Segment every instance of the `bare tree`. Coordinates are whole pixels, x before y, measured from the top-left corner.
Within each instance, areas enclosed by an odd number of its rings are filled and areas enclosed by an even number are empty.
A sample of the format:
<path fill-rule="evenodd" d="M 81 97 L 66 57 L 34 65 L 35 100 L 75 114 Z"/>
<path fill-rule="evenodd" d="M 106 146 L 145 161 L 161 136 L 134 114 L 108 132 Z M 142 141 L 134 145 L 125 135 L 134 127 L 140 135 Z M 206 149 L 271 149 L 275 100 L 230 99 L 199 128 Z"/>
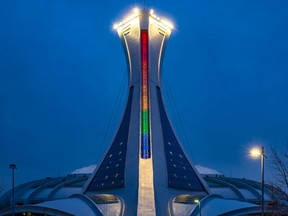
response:
<path fill-rule="evenodd" d="M 272 171 L 275 177 L 276 182 L 280 188 L 287 192 L 288 186 L 288 144 L 287 142 L 284 146 L 284 150 L 280 151 L 274 146 L 275 147 L 271 146 L 270 147 L 272 155 L 271 159 Z"/>
<path fill-rule="evenodd" d="M 278 149 L 274 146 L 270 146 L 271 151 L 271 155 L 270 157 L 272 172 L 275 179 L 273 185 L 276 190 L 275 192 L 276 196 L 273 196 L 273 201 L 269 206 L 270 211 L 272 216 L 278 216 L 287 215 L 288 210 L 287 207 L 288 195 L 287 197 L 288 185 L 288 143 L 286 143 L 281 150 Z M 285 202 L 286 199 L 286 203 L 282 203 Z"/>

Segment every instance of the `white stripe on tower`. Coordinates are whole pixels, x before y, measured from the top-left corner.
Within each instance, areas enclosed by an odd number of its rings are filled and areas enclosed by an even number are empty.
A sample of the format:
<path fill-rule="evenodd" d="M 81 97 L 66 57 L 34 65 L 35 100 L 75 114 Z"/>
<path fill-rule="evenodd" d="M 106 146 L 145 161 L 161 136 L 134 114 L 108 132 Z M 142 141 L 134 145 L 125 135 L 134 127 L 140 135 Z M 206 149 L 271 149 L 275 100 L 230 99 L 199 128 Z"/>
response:
<path fill-rule="evenodd" d="M 142 216 L 155 216 L 156 212 L 155 205 L 153 168 L 151 147 L 150 134 L 150 125 L 149 94 L 149 28 L 148 30 L 149 25 L 148 21 L 149 17 L 148 11 L 142 11 L 142 14 L 140 22 L 140 53 L 141 65 L 140 69 L 141 77 L 141 125 L 141 138 L 139 158 L 139 177 L 138 196 L 138 200 L 137 215 Z"/>

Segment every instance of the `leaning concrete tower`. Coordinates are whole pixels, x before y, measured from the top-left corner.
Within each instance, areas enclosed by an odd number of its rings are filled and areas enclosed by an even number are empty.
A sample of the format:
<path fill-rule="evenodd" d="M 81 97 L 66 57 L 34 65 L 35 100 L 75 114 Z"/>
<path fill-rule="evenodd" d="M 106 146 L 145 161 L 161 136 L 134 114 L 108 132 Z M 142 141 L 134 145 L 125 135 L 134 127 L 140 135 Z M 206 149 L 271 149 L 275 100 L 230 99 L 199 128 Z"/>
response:
<path fill-rule="evenodd" d="M 170 215 L 172 211 L 177 211 L 174 202 L 184 203 L 192 197 L 203 197 L 209 194 L 209 190 L 202 178 L 197 172 L 175 133 L 166 112 L 161 89 L 161 71 L 165 48 L 173 27 L 169 21 L 156 16 L 153 11 L 135 9 L 124 21 L 114 26 L 122 42 L 127 62 L 129 77 L 129 92 L 124 113 L 116 134 L 105 155 L 100 159 L 97 167 L 84 188 L 83 192 L 90 197 L 97 196 L 102 198 L 106 195 L 118 197 L 123 215 L 158 215 Z M 103 214 L 110 215 L 111 208 L 107 208 Z"/>

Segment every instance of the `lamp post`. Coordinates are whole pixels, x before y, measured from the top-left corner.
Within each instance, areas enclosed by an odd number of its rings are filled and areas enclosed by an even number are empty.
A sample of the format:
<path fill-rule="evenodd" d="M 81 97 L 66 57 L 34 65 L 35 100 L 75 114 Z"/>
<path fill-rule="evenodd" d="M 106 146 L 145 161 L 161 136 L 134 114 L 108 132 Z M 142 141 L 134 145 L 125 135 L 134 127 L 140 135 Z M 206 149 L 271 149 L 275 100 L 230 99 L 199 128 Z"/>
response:
<path fill-rule="evenodd" d="M 12 216 L 16 215 L 15 214 L 14 209 L 15 202 L 14 197 L 14 182 L 15 178 L 14 175 L 15 169 L 17 169 L 16 165 L 14 164 L 10 164 L 9 168 L 12 170 Z"/>
<path fill-rule="evenodd" d="M 264 216 L 264 159 L 267 158 L 267 157 L 264 152 L 264 146 L 262 146 L 260 150 L 259 148 L 254 148 L 250 150 L 250 152 L 251 156 L 255 158 L 260 156 L 261 158 L 261 215 Z"/>
<path fill-rule="evenodd" d="M 199 205 L 199 216 L 201 216 L 201 201 L 199 199 L 195 199 L 194 202 L 195 203 Z"/>

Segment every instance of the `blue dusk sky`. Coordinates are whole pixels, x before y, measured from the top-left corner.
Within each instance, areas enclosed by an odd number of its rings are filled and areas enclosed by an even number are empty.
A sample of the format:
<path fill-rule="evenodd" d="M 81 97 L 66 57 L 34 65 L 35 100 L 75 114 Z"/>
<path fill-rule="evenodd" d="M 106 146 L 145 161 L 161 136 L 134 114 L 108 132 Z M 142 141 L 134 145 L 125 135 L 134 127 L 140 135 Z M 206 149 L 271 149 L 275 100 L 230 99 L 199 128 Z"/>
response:
<path fill-rule="evenodd" d="M 47 177 L 63 176 L 78 168 L 95 164 L 108 147 L 120 119 L 127 94 L 127 69 L 123 49 L 119 39 L 112 26 L 135 6 L 143 6 L 143 1 L 113 0 L 34 0 L 22 1 L 0 0 L 0 181 L 10 187 L 11 172 L 9 168 L 9 163 L 16 163 L 18 167 L 16 174 L 16 184 Z M 195 164 L 213 168 L 227 176 L 242 177 L 257 180 L 260 176 L 260 162 L 249 158 L 248 149 L 255 144 L 264 145 L 267 150 L 267 178 L 269 178 L 269 145 L 282 146 L 288 139 L 288 0 L 220 0 L 161 0 L 157 1 L 147 0 L 146 7 L 154 9 L 155 13 L 173 20 L 175 26 L 166 50 L 163 66 L 163 87 L 168 112 L 183 145 Z"/>

